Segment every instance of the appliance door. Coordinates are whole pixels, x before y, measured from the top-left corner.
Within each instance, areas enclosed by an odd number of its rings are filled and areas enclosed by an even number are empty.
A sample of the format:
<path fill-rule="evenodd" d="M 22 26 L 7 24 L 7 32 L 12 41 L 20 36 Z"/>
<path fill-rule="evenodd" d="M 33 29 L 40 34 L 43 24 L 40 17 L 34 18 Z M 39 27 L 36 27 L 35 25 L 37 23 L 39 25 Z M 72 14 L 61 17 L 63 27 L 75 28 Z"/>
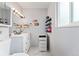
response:
<path fill-rule="evenodd" d="M 10 47 L 9 49 L 10 44 L 9 33 L 9 28 L 5 27 L 0 27 L 0 56 L 4 56 L 9 55 L 9 51 Z"/>
<path fill-rule="evenodd" d="M 10 38 L 9 40 L 1 41 L 0 42 L 0 56 L 7 56 L 11 54 L 9 52 L 10 48 Z"/>

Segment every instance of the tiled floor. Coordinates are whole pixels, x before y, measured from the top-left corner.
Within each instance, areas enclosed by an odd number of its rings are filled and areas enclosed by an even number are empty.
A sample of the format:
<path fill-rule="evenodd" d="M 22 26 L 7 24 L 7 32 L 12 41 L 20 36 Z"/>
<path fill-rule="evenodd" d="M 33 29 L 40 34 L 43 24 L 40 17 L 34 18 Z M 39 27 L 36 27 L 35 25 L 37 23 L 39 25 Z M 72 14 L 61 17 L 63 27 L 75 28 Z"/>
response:
<path fill-rule="evenodd" d="M 50 56 L 52 55 L 48 52 L 40 52 L 38 47 L 31 47 L 28 53 L 30 57 L 31 56 Z"/>

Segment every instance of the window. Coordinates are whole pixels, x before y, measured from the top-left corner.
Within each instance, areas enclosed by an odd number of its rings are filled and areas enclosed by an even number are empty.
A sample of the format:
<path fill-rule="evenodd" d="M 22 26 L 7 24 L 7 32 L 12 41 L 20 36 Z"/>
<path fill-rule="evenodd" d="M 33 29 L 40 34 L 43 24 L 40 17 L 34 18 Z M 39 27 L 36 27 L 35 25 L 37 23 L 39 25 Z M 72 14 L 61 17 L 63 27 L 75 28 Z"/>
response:
<path fill-rule="evenodd" d="M 73 25 L 74 24 L 75 25 L 76 21 L 78 23 L 79 22 L 79 3 L 77 2 L 72 3 L 72 2 L 60 2 L 60 3 L 58 3 L 58 21 L 57 24 L 58 24 L 58 27 L 63 27 L 68 25 L 70 25 L 70 24 Z M 74 22 L 75 22 L 75 23 Z"/>
<path fill-rule="evenodd" d="M 74 2 L 73 9 L 73 22 L 79 22 L 79 2 Z"/>
<path fill-rule="evenodd" d="M 60 2 L 58 5 L 58 27 L 62 27 L 68 25 L 70 22 L 70 4 L 67 2 Z"/>

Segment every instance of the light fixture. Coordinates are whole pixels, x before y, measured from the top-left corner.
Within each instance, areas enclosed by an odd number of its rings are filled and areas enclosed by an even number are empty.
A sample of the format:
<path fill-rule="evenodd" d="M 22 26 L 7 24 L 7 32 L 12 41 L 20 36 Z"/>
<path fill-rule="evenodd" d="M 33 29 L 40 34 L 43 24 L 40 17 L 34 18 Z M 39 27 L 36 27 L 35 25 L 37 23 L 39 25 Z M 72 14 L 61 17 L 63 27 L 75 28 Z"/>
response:
<path fill-rule="evenodd" d="M 14 8 L 12 8 L 14 14 L 18 15 L 19 16 L 21 17 L 19 18 L 24 18 L 26 17 L 19 12 L 19 11 Z"/>

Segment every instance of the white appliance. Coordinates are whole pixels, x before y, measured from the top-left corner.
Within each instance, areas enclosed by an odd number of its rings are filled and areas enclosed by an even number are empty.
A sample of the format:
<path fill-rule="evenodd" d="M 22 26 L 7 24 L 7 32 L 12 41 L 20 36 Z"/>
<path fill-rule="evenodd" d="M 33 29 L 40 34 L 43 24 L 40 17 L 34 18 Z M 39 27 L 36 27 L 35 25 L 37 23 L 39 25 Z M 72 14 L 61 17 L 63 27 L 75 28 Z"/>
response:
<path fill-rule="evenodd" d="M 0 56 L 5 56 L 9 55 L 10 44 L 9 33 L 9 28 L 7 27 L 0 27 Z"/>
<path fill-rule="evenodd" d="M 24 53 L 27 53 L 28 49 L 29 51 L 30 45 L 30 33 L 23 33 L 18 35 L 16 34 L 17 35 L 12 34 L 11 39 L 12 39 L 11 42 L 11 49 L 10 47 L 11 51 L 10 49 L 11 53 L 12 54 L 15 56 L 16 54 L 16 56 L 19 55 L 17 56 L 22 55 L 28 55 Z"/>
<path fill-rule="evenodd" d="M 42 34 L 40 35 L 39 36 L 39 47 L 40 51 L 47 51 L 47 35 L 43 34 Z"/>

